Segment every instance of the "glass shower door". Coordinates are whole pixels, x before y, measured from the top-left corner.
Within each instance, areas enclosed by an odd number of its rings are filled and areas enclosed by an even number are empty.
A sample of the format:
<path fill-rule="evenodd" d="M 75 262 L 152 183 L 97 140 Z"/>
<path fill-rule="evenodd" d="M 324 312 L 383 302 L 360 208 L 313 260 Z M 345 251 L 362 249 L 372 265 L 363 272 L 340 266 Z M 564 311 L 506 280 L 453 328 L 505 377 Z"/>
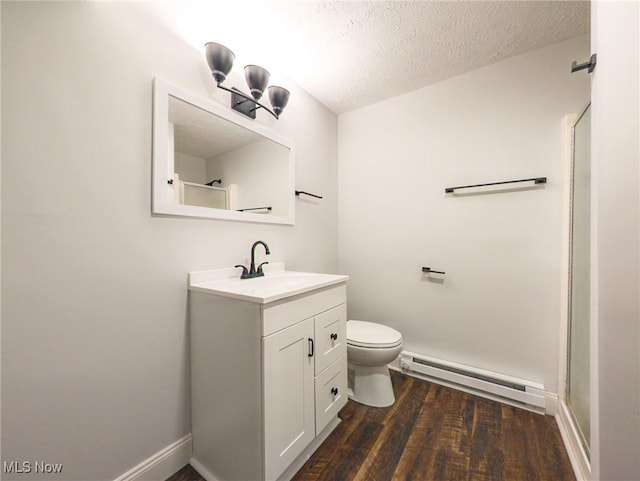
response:
<path fill-rule="evenodd" d="M 585 452 L 589 456 L 590 421 L 590 238 L 590 107 L 588 106 L 573 126 L 573 155 L 571 205 L 571 225 L 569 329 L 567 379 L 567 405 L 581 436 Z"/>

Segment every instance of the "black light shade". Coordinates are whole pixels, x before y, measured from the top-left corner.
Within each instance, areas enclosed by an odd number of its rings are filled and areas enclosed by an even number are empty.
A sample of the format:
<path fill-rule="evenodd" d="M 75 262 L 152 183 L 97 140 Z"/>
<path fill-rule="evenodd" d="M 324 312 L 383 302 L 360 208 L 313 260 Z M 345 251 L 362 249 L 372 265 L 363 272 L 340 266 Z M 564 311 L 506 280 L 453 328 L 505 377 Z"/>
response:
<path fill-rule="evenodd" d="M 270 73 L 265 69 L 255 65 L 248 65 L 244 67 L 245 78 L 251 94 L 255 100 L 259 100 L 262 96 L 268 84 Z"/>
<path fill-rule="evenodd" d="M 270 102 L 275 113 L 279 116 L 288 103 L 290 92 L 286 89 L 282 87 L 278 86 L 270 86 L 268 90 L 269 98 Z"/>
<path fill-rule="evenodd" d="M 246 82 L 250 90 L 249 95 L 234 87 L 226 87 L 223 83 L 231 70 L 235 59 L 234 53 L 224 45 L 214 42 L 205 43 L 206 50 L 205 56 L 218 88 L 231 93 L 231 108 L 255 120 L 257 109 L 264 109 L 277 119 L 288 103 L 290 93 L 287 89 L 277 86 L 269 86 L 269 99 L 272 105 L 272 109 L 259 102 L 268 86 L 270 73 L 262 67 L 255 65 L 246 65 L 244 69 Z"/>
<path fill-rule="evenodd" d="M 220 84 L 225 80 L 233 65 L 235 58 L 234 53 L 229 49 L 223 45 L 213 42 L 209 42 L 205 44 L 207 61 L 213 76 L 217 83 Z"/>

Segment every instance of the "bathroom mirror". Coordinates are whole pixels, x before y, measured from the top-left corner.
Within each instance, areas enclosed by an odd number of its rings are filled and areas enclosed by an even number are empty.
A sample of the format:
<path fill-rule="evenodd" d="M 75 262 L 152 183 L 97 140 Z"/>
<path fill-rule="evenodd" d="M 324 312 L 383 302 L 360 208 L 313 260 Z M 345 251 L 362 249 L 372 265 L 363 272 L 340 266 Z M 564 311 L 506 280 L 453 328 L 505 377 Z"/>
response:
<path fill-rule="evenodd" d="M 268 128 L 213 102 L 194 95 L 159 78 L 155 78 L 153 100 L 153 166 L 152 213 L 159 214 L 267 223 L 294 224 L 294 149 L 291 142 L 275 134 Z"/>

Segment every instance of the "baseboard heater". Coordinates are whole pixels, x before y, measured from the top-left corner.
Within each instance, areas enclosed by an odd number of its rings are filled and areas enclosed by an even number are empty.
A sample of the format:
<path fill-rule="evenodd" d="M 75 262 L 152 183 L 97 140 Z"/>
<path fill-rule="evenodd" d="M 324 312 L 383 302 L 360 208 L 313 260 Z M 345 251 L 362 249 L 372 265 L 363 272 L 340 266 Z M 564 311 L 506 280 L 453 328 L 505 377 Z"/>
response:
<path fill-rule="evenodd" d="M 400 367 L 403 372 L 420 377 L 474 394 L 539 412 L 545 412 L 545 388 L 542 384 L 438 359 L 407 351 L 403 351 L 400 356 Z"/>

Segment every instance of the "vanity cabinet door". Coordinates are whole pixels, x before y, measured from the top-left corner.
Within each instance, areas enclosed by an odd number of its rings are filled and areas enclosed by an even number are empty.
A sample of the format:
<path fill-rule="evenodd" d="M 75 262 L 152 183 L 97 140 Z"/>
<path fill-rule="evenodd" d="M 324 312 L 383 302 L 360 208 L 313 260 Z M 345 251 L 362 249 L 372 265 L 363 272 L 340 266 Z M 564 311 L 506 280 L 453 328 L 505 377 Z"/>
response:
<path fill-rule="evenodd" d="M 344 303 L 315 316 L 315 332 L 316 348 L 315 375 L 317 376 L 325 369 L 346 353 L 346 305 Z"/>
<path fill-rule="evenodd" d="M 313 343 L 314 333 L 314 319 L 311 318 L 263 338 L 264 439 L 265 459 L 265 480 L 274 480 L 285 470 L 315 437 L 314 374 L 315 347 Z"/>

